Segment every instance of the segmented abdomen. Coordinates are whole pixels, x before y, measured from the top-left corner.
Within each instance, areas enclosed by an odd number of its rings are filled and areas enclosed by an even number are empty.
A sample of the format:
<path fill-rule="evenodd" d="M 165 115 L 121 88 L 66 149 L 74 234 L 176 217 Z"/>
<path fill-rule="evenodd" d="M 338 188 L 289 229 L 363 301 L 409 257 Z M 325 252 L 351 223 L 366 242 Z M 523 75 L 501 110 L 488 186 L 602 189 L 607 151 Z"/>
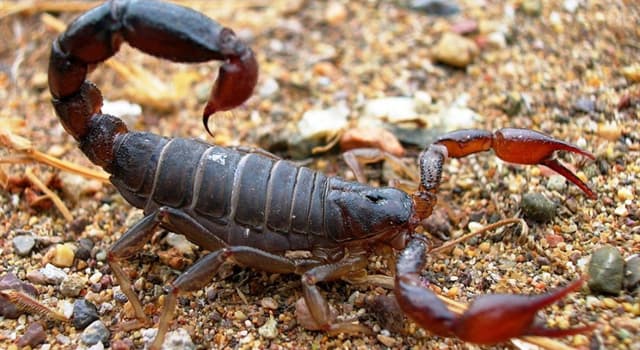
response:
<path fill-rule="evenodd" d="M 307 168 L 299 167 L 289 161 L 273 159 L 256 153 L 246 153 L 226 148 L 206 144 L 195 140 L 178 138 L 171 140 L 147 133 L 131 133 L 124 137 L 116 148 L 116 165 L 113 174 L 112 181 L 126 199 L 149 213 L 162 206 L 177 208 L 194 218 L 210 232 L 230 245 L 246 245 L 272 252 L 285 250 L 310 249 L 314 246 L 330 247 L 338 244 L 332 238 L 332 227 L 326 227 L 337 219 L 326 220 L 324 211 L 326 194 L 331 184 L 338 185 L 344 181 L 337 178 L 331 178 Z"/>

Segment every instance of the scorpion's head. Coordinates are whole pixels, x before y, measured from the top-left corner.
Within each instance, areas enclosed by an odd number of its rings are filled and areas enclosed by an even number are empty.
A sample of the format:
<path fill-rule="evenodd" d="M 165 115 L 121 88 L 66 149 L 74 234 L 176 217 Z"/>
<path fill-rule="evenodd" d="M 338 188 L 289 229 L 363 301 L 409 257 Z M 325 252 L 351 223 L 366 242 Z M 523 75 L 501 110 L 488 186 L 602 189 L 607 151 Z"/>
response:
<path fill-rule="evenodd" d="M 325 221 L 327 229 L 333 236 L 335 240 L 342 242 L 363 240 L 368 239 L 371 243 L 383 241 L 394 246 L 402 244 L 402 235 L 410 229 L 410 223 L 413 212 L 413 202 L 407 194 L 394 188 L 373 188 L 365 186 L 357 186 L 346 189 L 329 191 L 327 205 L 325 209 Z M 397 238 L 400 242 L 391 242 Z"/>

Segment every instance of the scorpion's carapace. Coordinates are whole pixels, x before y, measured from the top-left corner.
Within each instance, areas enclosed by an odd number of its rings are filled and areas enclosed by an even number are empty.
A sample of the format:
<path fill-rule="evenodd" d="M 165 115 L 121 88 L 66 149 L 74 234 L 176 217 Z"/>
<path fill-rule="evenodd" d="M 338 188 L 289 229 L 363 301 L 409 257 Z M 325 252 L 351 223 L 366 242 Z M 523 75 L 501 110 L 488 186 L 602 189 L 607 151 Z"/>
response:
<path fill-rule="evenodd" d="M 108 251 L 108 263 L 123 292 L 132 304 L 139 326 L 149 324 L 149 320 L 122 264 L 142 249 L 159 227 L 178 233 L 210 252 L 170 283 L 152 349 L 159 349 L 172 322 L 178 295 L 199 289 L 208 284 L 225 261 L 276 273 L 293 273 L 301 275 L 304 302 L 313 320 L 313 328 L 334 332 L 360 332 L 369 330 L 366 326 L 349 322 L 336 323 L 317 283 L 359 275 L 368 266 L 368 256 L 377 251 L 399 250 L 395 292 L 402 309 L 421 326 L 437 334 L 479 343 L 494 343 L 529 334 L 560 336 L 586 331 L 589 327 L 566 330 L 548 330 L 535 324 L 533 314 L 577 288 L 579 280 L 558 291 L 534 297 L 510 295 L 480 297 L 462 317 L 450 313 L 430 290 L 421 285 L 419 275 L 425 264 L 428 244 L 414 228 L 432 212 L 446 157 L 461 157 L 477 152 L 493 149 L 498 157 L 513 163 L 547 165 L 577 185 L 592 199 L 596 194 L 575 175 L 551 157 L 555 151 L 570 151 L 594 158 L 589 153 L 540 133 L 519 129 L 504 129 L 494 132 L 467 130 L 446 134 L 420 155 L 420 188 L 413 196 L 394 188 L 377 188 L 321 174 L 266 153 L 219 147 L 196 140 L 179 138 L 169 139 L 147 132 L 129 132 L 121 119 L 101 113 L 102 97 L 97 87 L 85 79 L 89 66 L 104 61 L 116 53 L 123 41 L 149 54 L 179 62 L 224 61 L 202 118 L 206 126 L 208 114 L 237 107 L 251 95 L 258 76 L 258 65 L 252 51 L 229 30 L 197 12 L 177 5 L 149 0 L 106 2 L 79 17 L 53 43 L 49 67 L 49 84 L 55 110 L 65 130 L 75 138 L 89 159 L 111 173 L 111 182 L 129 203 L 144 210 L 144 218 L 127 230 Z M 303 250 L 309 253 L 307 257 L 290 257 L 285 252 Z"/>

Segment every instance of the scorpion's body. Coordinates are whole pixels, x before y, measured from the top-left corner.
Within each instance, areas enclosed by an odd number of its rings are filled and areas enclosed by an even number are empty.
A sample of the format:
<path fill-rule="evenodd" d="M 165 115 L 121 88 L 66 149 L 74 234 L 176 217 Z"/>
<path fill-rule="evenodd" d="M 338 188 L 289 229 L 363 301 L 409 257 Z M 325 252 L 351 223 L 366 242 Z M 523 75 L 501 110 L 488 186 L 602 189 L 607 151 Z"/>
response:
<path fill-rule="evenodd" d="M 347 322 L 335 323 L 328 304 L 317 287 L 318 282 L 351 277 L 366 269 L 369 254 L 380 251 L 400 251 L 397 260 L 394 293 L 399 305 L 410 318 L 433 333 L 479 343 L 498 343 L 524 334 L 562 336 L 588 331 L 590 326 L 562 330 L 545 328 L 534 322 L 536 311 L 579 288 L 581 279 L 557 291 L 535 296 L 503 295 L 480 296 L 461 317 L 453 313 L 423 284 L 419 274 L 425 265 L 430 243 L 413 229 L 430 214 L 434 206 L 445 160 L 491 149 L 503 160 L 523 164 L 543 164 L 558 172 L 580 187 L 589 197 L 596 197 L 587 185 L 551 157 L 559 149 L 594 158 L 591 154 L 560 140 L 527 129 L 504 129 L 494 132 L 467 130 L 448 133 L 440 138 L 420 155 L 420 188 L 410 195 L 394 188 L 376 188 L 328 176 L 261 152 L 248 152 L 210 145 L 200 141 L 180 138 L 170 139 L 144 132 L 129 132 L 121 119 L 101 113 L 102 97 L 97 87 L 86 79 L 89 67 L 112 57 L 124 41 L 147 53 L 178 62 L 224 61 L 203 115 L 204 123 L 211 113 L 236 107 L 250 96 L 257 81 L 258 65 L 253 52 L 229 30 L 199 13 L 179 6 L 148 0 L 116 0 L 105 3 L 81 16 L 53 43 L 49 67 L 49 85 L 56 112 L 65 130 L 75 138 L 89 159 L 112 174 L 111 181 L 127 201 L 144 210 L 145 217 L 126 231 L 109 250 L 108 259 L 112 272 L 132 305 L 139 325 L 148 325 L 148 319 L 121 263 L 137 254 L 160 226 L 182 234 L 209 252 L 170 284 L 160 319 L 158 333 L 151 347 L 159 349 L 173 318 L 178 294 L 197 290 L 209 283 L 220 266 L 228 261 L 273 272 L 300 274 L 304 300 L 313 320 L 309 328 L 338 332 L 368 331 L 368 327 Z M 290 257 L 286 253 L 293 250 L 308 251 L 305 257 Z"/>
<path fill-rule="evenodd" d="M 186 236 L 193 242 L 208 250 L 218 249 L 220 241 L 229 246 L 247 246 L 267 252 L 281 254 L 287 251 L 308 250 L 334 251 L 338 254 L 327 255 L 326 263 L 342 256 L 342 251 L 353 241 L 359 245 L 361 240 L 375 239 L 374 223 L 385 222 L 392 237 L 377 237 L 390 242 L 395 236 L 408 230 L 414 204 L 407 194 L 394 188 L 379 189 L 333 177 L 297 165 L 289 161 L 234 149 L 210 145 L 194 139 L 167 139 L 151 133 L 130 132 L 116 145 L 111 181 L 128 202 L 150 214 L 164 206 L 179 208 L 187 216 L 194 218 L 207 230 Z M 354 231 L 344 219 L 354 216 L 342 213 L 349 211 L 358 216 L 354 221 L 365 226 L 359 229 L 368 235 L 361 237 L 353 236 Z M 167 229 L 180 233 L 180 228 L 161 223 Z M 388 211 L 391 206 L 399 210 Z"/>

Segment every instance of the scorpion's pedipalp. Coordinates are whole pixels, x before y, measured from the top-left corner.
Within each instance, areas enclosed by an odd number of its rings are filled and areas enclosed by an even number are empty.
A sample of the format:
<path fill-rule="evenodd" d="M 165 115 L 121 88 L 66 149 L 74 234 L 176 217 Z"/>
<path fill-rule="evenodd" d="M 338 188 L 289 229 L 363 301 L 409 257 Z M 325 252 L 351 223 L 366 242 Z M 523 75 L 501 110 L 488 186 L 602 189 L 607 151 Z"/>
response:
<path fill-rule="evenodd" d="M 539 295 L 496 294 L 479 296 L 462 315 L 457 315 L 448 309 L 442 301 L 430 290 L 424 287 L 419 274 L 425 264 L 427 244 L 421 236 L 414 236 L 398 259 L 395 292 L 399 305 L 406 314 L 422 327 L 437 335 L 458 338 L 462 340 L 479 344 L 494 344 L 507 341 L 512 338 L 531 335 L 538 335 L 550 337 L 560 337 L 582 333 L 592 330 L 594 326 L 586 326 L 567 329 L 555 329 L 547 328 L 537 322 L 536 315 L 539 310 L 563 298 L 580 287 L 584 281 L 579 279 L 555 291 Z"/>
<path fill-rule="evenodd" d="M 428 147 L 420 158 L 421 181 L 422 189 L 413 197 L 420 203 L 427 193 L 434 194 L 439 185 L 443 164 L 447 157 L 458 158 L 475 153 L 493 149 L 497 157 L 508 162 L 527 165 L 544 165 L 557 172 L 579 187 L 590 198 L 596 198 L 595 192 L 572 172 L 552 158 L 554 151 L 566 151 L 582 155 L 591 159 L 595 158 L 592 154 L 575 146 L 538 132 L 526 129 L 504 128 L 492 133 L 484 130 L 461 130 L 448 133 L 442 136 L 433 144 Z"/>

